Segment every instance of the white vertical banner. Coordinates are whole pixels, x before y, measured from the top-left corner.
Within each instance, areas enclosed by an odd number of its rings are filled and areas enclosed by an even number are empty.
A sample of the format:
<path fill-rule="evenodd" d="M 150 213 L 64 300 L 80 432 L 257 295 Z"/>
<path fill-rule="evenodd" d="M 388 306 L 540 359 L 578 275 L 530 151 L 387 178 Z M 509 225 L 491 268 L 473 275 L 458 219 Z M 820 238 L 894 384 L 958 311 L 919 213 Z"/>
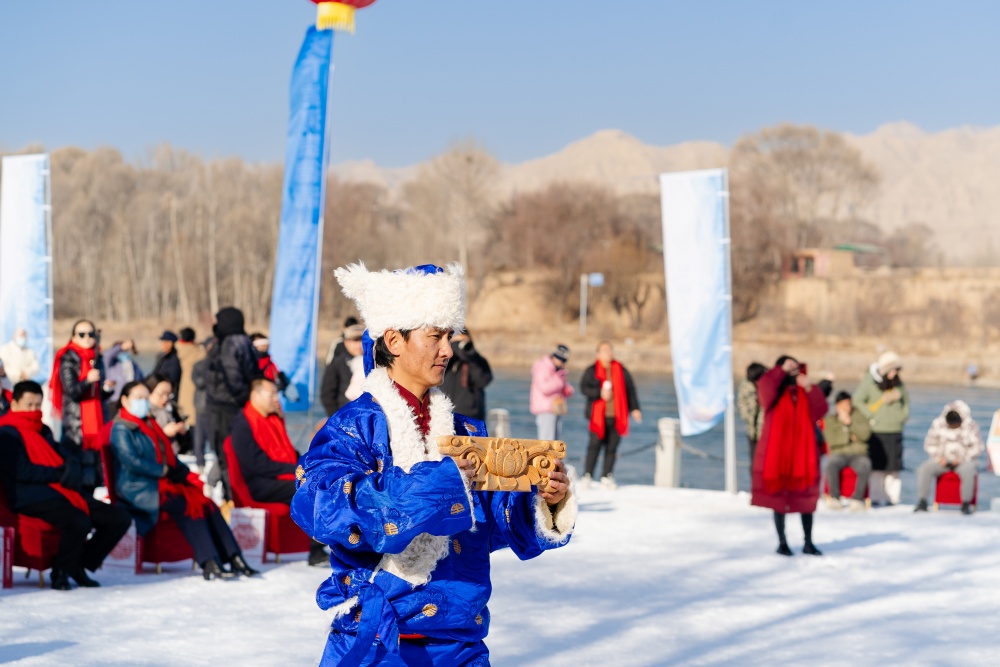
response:
<path fill-rule="evenodd" d="M 49 158 L 47 154 L 3 157 L 0 190 L 0 346 L 11 340 L 16 329 L 25 328 L 29 344 L 40 364 L 40 370 L 33 379 L 45 385 L 51 372 L 53 360 L 51 279 Z"/>
<path fill-rule="evenodd" d="M 730 252 L 728 213 L 728 176 L 725 168 L 700 171 L 661 174 L 660 178 L 665 267 L 671 351 L 682 435 L 695 435 L 706 432 L 726 418 L 726 489 L 735 492 L 735 422 L 732 413 L 733 393 Z"/>

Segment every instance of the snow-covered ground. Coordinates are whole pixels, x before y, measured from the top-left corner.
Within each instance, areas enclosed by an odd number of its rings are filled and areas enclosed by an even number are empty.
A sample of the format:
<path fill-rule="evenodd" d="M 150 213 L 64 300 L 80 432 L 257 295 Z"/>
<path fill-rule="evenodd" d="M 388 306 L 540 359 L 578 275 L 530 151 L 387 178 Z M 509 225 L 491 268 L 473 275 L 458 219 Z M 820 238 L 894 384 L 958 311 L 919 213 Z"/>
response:
<path fill-rule="evenodd" d="M 504 551 L 493 558 L 493 623 L 488 643 L 496 666 L 678 665 L 997 665 L 1000 657 L 1000 513 L 983 512 L 968 518 L 952 510 L 916 516 L 905 506 L 858 514 L 819 512 L 814 536 L 825 557 L 778 557 L 770 512 L 749 507 L 746 496 L 731 497 L 718 492 L 631 486 L 585 492 L 576 536 L 568 547 L 525 563 Z M 299 561 L 267 566 L 261 579 L 207 583 L 182 564 L 163 575 L 100 571 L 103 588 L 68 592 L 40 591 L 17 570 L 15 590 L 0 592 L 0 664 L 110 667 L 132 665 L 315 665 L 322 650 L 328 620 L 313 602 L 314 589 L 326 574 Z M 798 553 L 802 531 L 795 516 L 789 519 L 789 540 Z"/>

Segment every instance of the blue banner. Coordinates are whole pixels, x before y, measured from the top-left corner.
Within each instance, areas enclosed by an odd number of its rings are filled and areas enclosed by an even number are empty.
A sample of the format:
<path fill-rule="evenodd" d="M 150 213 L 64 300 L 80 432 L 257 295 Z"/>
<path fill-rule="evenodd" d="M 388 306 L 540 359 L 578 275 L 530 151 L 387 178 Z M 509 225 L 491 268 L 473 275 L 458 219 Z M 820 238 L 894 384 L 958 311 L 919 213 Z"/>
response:
<path fill-rule="evenodd" d="M 290 92 L 290 114 L 287 137 L 283 197 L 271 311 L 270 353 L 278 368 L 286 373 L 298 392 L 298 402 L 285 401 L 287 411 L 306 411 L 314 399 L 317 368 L 317 320 L 325 196 L 325 176 L 329 150 L 326 120 L 334 31 L 318 31 L 311 26 L 306 35 L 293 71 Z"/>
<path fill-rule="evenodd" d="M 39 370 L 31 379 L 45 385 L 51 373 L 53 361 L 52 320 L 52 304 L 50 278 L 51 259 L 48 241 L 49 194 L 49 155 L 5 156 L 2 161 L 2 184 L 0 188 L 0 346 L 10 342 L 16 329 L 23 328 L 27 333 L 27 347 L 31 349 L 39 363 Z M 20 378 L 10 378 L 15 384 Z"/>
<path fill-rule="evenodd" d="M 728 193 L 727 171 L 719 170 L 661 174 L 662 215 L 669 327 L 674 379 L 678 400 L 682 435 L 698 435 L 720 423 L 731 400 L 733 376 L 732 367 L 731 303 L 729 266 Z"/>

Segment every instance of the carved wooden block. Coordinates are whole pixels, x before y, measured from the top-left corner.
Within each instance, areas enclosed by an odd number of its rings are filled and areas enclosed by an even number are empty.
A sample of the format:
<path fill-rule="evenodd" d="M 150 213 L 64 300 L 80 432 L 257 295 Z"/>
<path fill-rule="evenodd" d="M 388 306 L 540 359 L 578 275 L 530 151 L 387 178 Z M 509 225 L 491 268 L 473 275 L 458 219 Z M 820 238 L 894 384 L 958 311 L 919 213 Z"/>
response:
<path fill-rule="evenodd" d="M 495 491 L 529 491 L 533 485 L 541 491 L 545 491 L 548 485 L 548 472 L 554 469 L 558 459 L 564 459 L 566 454 L 566 443 L 559 441 L 460 436 L 443 436 L 436 439 L 440 453 L 454 458 L 472 461 L 476 466 L 476 472 L 471 485 L 474 490 Z"/>

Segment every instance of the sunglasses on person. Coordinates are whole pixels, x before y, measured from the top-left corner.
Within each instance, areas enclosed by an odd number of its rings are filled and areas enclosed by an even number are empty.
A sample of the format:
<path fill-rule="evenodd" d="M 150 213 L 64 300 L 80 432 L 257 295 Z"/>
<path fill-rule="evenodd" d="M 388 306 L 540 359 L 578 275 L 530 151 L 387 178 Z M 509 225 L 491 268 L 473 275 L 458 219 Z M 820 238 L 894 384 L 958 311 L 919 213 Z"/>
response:
<path fill-rule="evenodd" d="M 76 333 L 76 336 L 81 339 L 91 338 L 95 339 L 97 335 L 95 331 L 82 331 Z"/>

